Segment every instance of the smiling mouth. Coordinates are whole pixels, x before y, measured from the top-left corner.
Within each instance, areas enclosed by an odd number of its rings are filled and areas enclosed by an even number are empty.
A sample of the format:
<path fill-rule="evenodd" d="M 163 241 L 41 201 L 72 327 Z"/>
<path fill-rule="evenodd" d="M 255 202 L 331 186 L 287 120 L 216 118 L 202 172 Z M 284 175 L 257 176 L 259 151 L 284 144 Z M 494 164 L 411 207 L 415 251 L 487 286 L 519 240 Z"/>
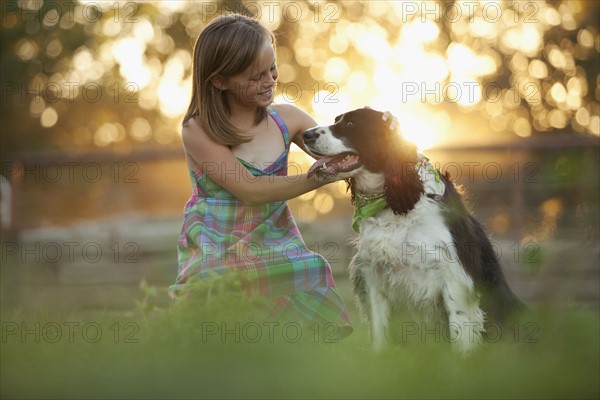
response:
<path fill-rule="evenodd" d="M 316 172 L 321 170 L 326 172 L 329 174 L 334 174 L 340 172 L 349 172 L 361 166 L 359 155 L 351 152 L 345 152 L 340 154 L 331 156 L 324 156 L 318 159 L 309 170 L 307 177 L 309 178 L 315 174 Z M 316 155 L 320 155 L 314 152 L 312 152 Z"/>
<path fill-rule="evenodd" d="M 274 89 L 270 89 L 268 90 L 267 90 L 263 92 L 259 92 L 258 94 L 259 96 L 272 95 L 274 93 Z"/>

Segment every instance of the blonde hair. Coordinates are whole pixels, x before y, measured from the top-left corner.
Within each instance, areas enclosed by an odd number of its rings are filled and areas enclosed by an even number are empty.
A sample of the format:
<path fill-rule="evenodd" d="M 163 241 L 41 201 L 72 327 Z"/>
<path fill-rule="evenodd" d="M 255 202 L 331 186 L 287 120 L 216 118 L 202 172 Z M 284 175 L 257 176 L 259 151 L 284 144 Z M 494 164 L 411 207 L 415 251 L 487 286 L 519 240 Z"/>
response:
<path fill-rule="evenodd" d="M 193 87 L 190 104 L 183 120 L 183 126 L 187 125 L 189 119 L 197 117 L 201 125 L 211 139 L 221 144 L 231 146 L 246 142 L 250 140 L 242 135 L 229 121 L 230 109 L 224 92 L 213 86 L 211 79 L 217 75 L 228 77 L 241 73 L 249 67 L 258 57 L 268 40 L 275 47 L 275 38 L 272 32 L 262 25 L 258 20 L 239 14 L 232 13 L 219 16 L 210 22 L 199 35 L 194 48 L 194 62 L 192 82 Z M 266 107 L 260 107 L 257 111 L 255 123 L 259 123 L 266 117 L 267 113 Z"/>

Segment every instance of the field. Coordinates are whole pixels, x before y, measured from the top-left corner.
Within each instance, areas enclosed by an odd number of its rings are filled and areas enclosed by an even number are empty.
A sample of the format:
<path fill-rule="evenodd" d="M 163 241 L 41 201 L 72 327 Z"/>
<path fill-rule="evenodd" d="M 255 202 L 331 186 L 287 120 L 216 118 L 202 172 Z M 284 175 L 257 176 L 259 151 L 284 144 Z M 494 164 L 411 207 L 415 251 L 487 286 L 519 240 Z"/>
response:
<path fill-rule="evenodd" d="M 598 203 L 597 150 L 574 154 L 569 160 L 583 160 L 567 169 L 568 175 L 555 173 L 555 166 L 566 153 L 544 151 L 528 158 L 539 164 L 538 183 L 515 184 L 508 152 L 495 162 L 503 166 L 505 182 L 465 181 L 477 217 L 486 225 L 512 288 L 529 306 L 529 312 L 513 324 L 494 334 L 489 343 L 464 359 L 451 350 L 445 329 L 403 324 L 400 343 L 380 355 L 370 352 L 367 329 L 356 312 L 346 267 L 354 251 L 349 242 L 355 235 L 350 226 L 352 209 L 344 190 L 321 191 L 312 197 L 289 201 L 307 245 L 330 261 L 338 289 L 349 307 L 355 332 L 338 343 L 332 338 L 335 328 L 260 319 L 256 316 L 256 304 L 228 294 L 211 295 L 211 301 L 171 307 L 166 290 L 175 278 L 177 266 L 175 245 L 181 224 L 179 210 L 189 192 L 189 183 L 172 180 L 182 169 L 181 161 L 144 166 L 138 187 L 116 188 L 107 184 L 102 196 L 81 186 L 24 185 L 20 219 L 24 227 L 19 238 L 1 243 L 1 398 L 103 399 L 108 398 L 427 398 L 454 399 L 599 398 L 600 353 Z M 147 198 L 150 204 L 171 204 L 169 216 L 163 217 L 159 209 L 135 208 Z M 329 197 L 336 199 L 327 213 L 316 214 Z M 173 183 L 173 187 L 159 186 L 151 177 Z M 448 157 L 469 162 L 470 157 L 453 155 Z"/>
<path fill-rule="evenodd" d="M 46 277 L 23 292 L 6 286 L 18 276 L 24 282 L 28 280 L 25 270 L 40 267 L 20 265 L 21 275 L 8 275 L 9 267 L 3 270 L 3 306 L 16 302 L 5 299 L 9 293 L 21 293 L 16 301 L 20 306 L 5 308 L 2 314 L 2 398 L 52 398 L 56 399 L 113 398 L 436 398 L 444 399 L 523 398 L 598 398 L 600 320 L 595 304 L 561 292 L 562 303 L 529 299 L 533 307 L 512 326 L 496 331 L 491 341 L 465 359 L 452 352 L 444 328 L 429 330 L 410 324 L 404 325 L 401 342 L 382 354 L 373 354 L 368 345 L 368 333 L 354 306 L 349 282 L 340 268 L 348 256 L 341 246 L 337 264 L 332 262 L 338 287 L 349 305 L 355 333 L 340 341 L 333 338 L 336 328 L 257 318 L 256 310 L 262 305 L 259 300 L 250 302 L 227 289 L 232 283 L 219 278 L 198 288 L 200 302 L 172 305 L 166 301 L 166 286 L 144 281 L 137 287 L 107 284 L 69 286 L 68 275 L 74 280 L 72 271 L 53 280 Z M 560 259 L 560 251 L 553 251 L 544 249 L 544 264 L 529 266 L 534 276 L 543 277 L 544 265 L 552 265 L 548 258 Z M 593 256 L 569 249 L 569 254 L 595 271 Z M 140 258 L 161 263 L 168 259 L 154 253 Z M 304 239 L 317 238 L 309 229 Z M 105 309 L 98 308 L 99 299 L 104 299 Z M 146 263 L 147 272 L 153 267 Z"/>
<path fill-rule="evenodd" d="M 35 317 L 3 313 L 2 332 L 2 398 L 299 398 L 478 398 L 598 398 L 599 323 L 596 311 L 571 308 L 558 311 L 538 310 L 525 315 L 509 329 L 498 333 L 493 341 L 464 359 L 451 350 L 442 332 L 406 332 L 406 341 L 379 355 L 369 351 L 366 330 L 354 315 L 355 333 L 338 342 L 330 336 L 332 328 L 279 321 L 258 321 L 251 317 L 254 305 L 232 295 L 214 296 L 212 305 L 182 305 L 150 311 L 147 302 L 139 302 L 135 312 L 78 313 L 71 315 L 40 314 Z M 146 288 L 148 302 L 152 297 L 153 288 Z"/>

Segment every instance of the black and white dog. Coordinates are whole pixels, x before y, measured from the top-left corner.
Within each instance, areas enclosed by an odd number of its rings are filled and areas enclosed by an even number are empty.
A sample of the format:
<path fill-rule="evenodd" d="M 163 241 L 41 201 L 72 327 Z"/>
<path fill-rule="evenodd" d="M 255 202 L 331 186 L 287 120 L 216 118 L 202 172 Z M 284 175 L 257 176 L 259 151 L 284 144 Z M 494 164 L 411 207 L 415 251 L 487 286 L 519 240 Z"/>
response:
<path fill-rule="evenodd" d="M 375 350 L 381 350 L 399 329 L 395 315 L 409 310 L 420 323 L 438 322 L 443 324 L 452 342 L 460 352 L 466 353 L 482 342 L 488 321 L 501 321 L 509 314 L 523 306 L 507 284 L 492 246 L 485 231 L 464 205 L 461 196 L 448 176 L 434 169 L 427 159 L 416 151 L 416 147 L 388 128 L 380 112 L 365 108 L 338 115 L 333 125 L 313 128 L 302 133 L 305 146 L 318 159 L 308 174 L 337 175 L 347 179 L 355 208 L 353 227 L 358 232 L 357 253 L 350 264 L 349 270 L 360 309 L 370 325 L 372 343 Z"/>

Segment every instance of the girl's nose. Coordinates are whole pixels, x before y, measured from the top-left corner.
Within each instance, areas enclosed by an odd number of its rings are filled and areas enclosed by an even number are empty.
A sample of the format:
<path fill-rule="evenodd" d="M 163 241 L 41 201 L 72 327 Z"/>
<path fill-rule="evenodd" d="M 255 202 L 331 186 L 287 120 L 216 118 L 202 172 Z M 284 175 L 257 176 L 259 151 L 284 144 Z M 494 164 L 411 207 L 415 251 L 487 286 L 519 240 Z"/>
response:
<path fill-rule="evenodd" d="M 276 76 L 274 77 L 271 75 L 269 75 L 269 78 L 265 81 L 264 81 L 262 86 L 268 88 L 275 86 L 276 81 L 277 77 Z"/>
<path fill-rule="evenodd" d="M 275 82 L 277 80 L 278 76 L 279 73 L 277 68 L 275 68 L 269 75 L 273 82 Z"/>

